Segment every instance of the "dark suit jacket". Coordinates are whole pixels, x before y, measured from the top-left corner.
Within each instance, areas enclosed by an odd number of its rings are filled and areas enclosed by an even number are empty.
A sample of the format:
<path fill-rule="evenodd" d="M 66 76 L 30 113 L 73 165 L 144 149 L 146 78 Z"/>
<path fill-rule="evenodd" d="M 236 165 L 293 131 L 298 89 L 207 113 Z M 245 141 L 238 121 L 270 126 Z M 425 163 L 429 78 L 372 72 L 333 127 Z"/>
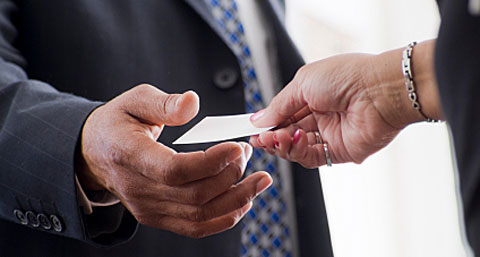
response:
<path fill-rule="evenodd" d="M 240 252 L 240 227 L 200 240 L 190 239 L 168 232 L 137 225 L 133 217 L 120 205 L 95 210 L 93 215 L 84 216 L 78 205 L 74 177 L 74 158 L 80 132 L 87 115 L 102 102 L 110 99 L 139 83 L 150 83 L 167 92 L 182 92 L 193 88 L 201 97 L 201 106 L 197 121 L 206 115 L 244 113 L 243 90 L 240 79 L 240 71 L 235 57 L 221 36 L 203 0 L 182 1 L 178 0 L 1 0 L 0 5 L 0 227 L 0 256 L 238 256 Z M 318 173 L 293 165 L 293 174 L 300 250 L 302 256 L 332 256 L 327 222 Z M 303 62 L 287 34 L 279 17 L 280 12 L 276 1 L 261 1 L 263 11 L 273 25 L 282 80 L 285 85 Z M 56 215 L 62 222 L 62 232 L 20 224 L 13 210 L 30 211 L 37 214 Z M 165 129 L 159 140 L 167 145 L 189 128 L 192 123 L 183 127 Z M 209 145 L 174 147 L 179 151 L 199 150 Z"/>
<path fill-rule="evenodd" d="M 467 236 L 470 244 L 476 255 L 480 257 L 480 130 L 480 71 L 480 16 L 474 16 L 469 13 L 467 5 L 468 1 L 443 0 L 439 2 L 442 23 L 436 45 L 435 62 L 435 68 L 444 114 L 450 126 L 455 149 Z"/>

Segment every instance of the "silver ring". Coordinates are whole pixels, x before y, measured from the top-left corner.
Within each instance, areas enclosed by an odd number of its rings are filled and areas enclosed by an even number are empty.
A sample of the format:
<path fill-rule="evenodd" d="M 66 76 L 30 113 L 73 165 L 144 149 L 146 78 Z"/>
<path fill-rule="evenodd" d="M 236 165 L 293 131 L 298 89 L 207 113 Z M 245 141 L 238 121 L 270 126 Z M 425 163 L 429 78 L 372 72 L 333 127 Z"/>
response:
<path fill-rule="evenodd" d="M 314 133 L 317 143 L 318 144 L 322 145 L 325 153 L 325 156 L 327 167 L 332 167 L 332 162 L 329 151 L 328 146 L 328 144 L 323 141 L 321 136 L 319 132 L 315 131 Z"/>
<path fill-rule="evenodd" d="M 325 154 L 327 165 L 327 167 L 332 167 L 332 160 L 331 160 L 329 152 L 327 143 L 323 143 L 323 146 Z"/>
<path fill-rule="evenodd" d="M 316 139 L 316 143 L 319 144 L 323 144 L 322 138 L 321 137 L 319 133 L 320 132 L 315 131 L 314 134 Z"/>

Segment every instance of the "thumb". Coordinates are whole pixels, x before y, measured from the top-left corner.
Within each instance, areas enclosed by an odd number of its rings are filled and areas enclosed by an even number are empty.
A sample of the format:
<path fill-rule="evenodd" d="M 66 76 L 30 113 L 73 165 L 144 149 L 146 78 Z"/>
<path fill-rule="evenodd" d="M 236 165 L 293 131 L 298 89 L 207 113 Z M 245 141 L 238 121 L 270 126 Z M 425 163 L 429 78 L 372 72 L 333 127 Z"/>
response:
<path fill-rule="evenodd" d="M 267 108 L 259 111 L 251 116 L 250 120 L 254 126 L 259 127 L 264 127 L 277 126 L 283 123 L 292 117 L 306 105 L 306 102 L 301 91 L 301 87 L 297 84 L 295 79 L 287 85 L 279 94 L 274 97 L 272 101 Z"/>
<path fill-rule="evenodd" d="M 129 114 L 145 122 L 158 125 L 177 126 L 185 124 L 196 116 L 199 110 L 199 97 L 194 91 L 188 91 L 182 94 L 168 94 L 155 87 L 150 85 L 142 84 L 127 91 L 118 97 L 119 102 L 122 109 Z"/>

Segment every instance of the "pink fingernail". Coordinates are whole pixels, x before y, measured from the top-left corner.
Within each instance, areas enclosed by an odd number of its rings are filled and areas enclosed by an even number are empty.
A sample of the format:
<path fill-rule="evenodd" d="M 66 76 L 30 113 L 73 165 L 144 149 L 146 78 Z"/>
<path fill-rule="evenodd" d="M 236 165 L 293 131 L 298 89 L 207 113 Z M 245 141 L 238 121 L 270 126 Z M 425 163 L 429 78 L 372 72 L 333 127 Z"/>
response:
<path fill-rule="evenodd" d="M 265 110 L 261 110 L 257 112 L 250 117 L 250 121 L 252 122 L 256 121 L 262 117 L 264 113 Z"/>
<path fill-rule="evenodd" d="M 273 134 L 273 138 L 275 147 L 279 148 L 279 142 L 278 142 L 276 134 Z"/>
<path fill-rule="evenodd" d="M 294 134 L 293 139 L 293 144 L 297 144 L 299 142 L 300 138 L 300 131 L 298 128 Z"/>
<path fill-rule="evenodd" d="M 265 146 L 260 139 L 260 138 L 261 137 L 257 138 L 257 143 L 261 146 L 265 148 Z"/>

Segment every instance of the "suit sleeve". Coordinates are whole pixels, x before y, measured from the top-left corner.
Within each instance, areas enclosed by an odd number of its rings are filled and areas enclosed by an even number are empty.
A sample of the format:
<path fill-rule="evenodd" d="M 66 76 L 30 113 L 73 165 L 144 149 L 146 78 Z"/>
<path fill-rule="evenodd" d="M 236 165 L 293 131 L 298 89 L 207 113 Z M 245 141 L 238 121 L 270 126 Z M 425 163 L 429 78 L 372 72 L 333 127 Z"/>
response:
<path fill-rule="evenodd" d="M 84 215 L 78 204 L 74 170 L 75 154 L 84 121 L 91 111 L 102 103 L 92 101 L 66 93 L 59 92 L 52 86 L 40 81 L 29 79 L 24 69 L 27 64 L 19 51 L 13 46 L 18 33 L 14 23 L 17 7 L 13 1 L 0 1 L 0 218 L 23 226 L 100 245 L 112 245 L 123 242 L 133 235 L 138 224 L 121 204 L 96 210 L 92 215 Z"/>

